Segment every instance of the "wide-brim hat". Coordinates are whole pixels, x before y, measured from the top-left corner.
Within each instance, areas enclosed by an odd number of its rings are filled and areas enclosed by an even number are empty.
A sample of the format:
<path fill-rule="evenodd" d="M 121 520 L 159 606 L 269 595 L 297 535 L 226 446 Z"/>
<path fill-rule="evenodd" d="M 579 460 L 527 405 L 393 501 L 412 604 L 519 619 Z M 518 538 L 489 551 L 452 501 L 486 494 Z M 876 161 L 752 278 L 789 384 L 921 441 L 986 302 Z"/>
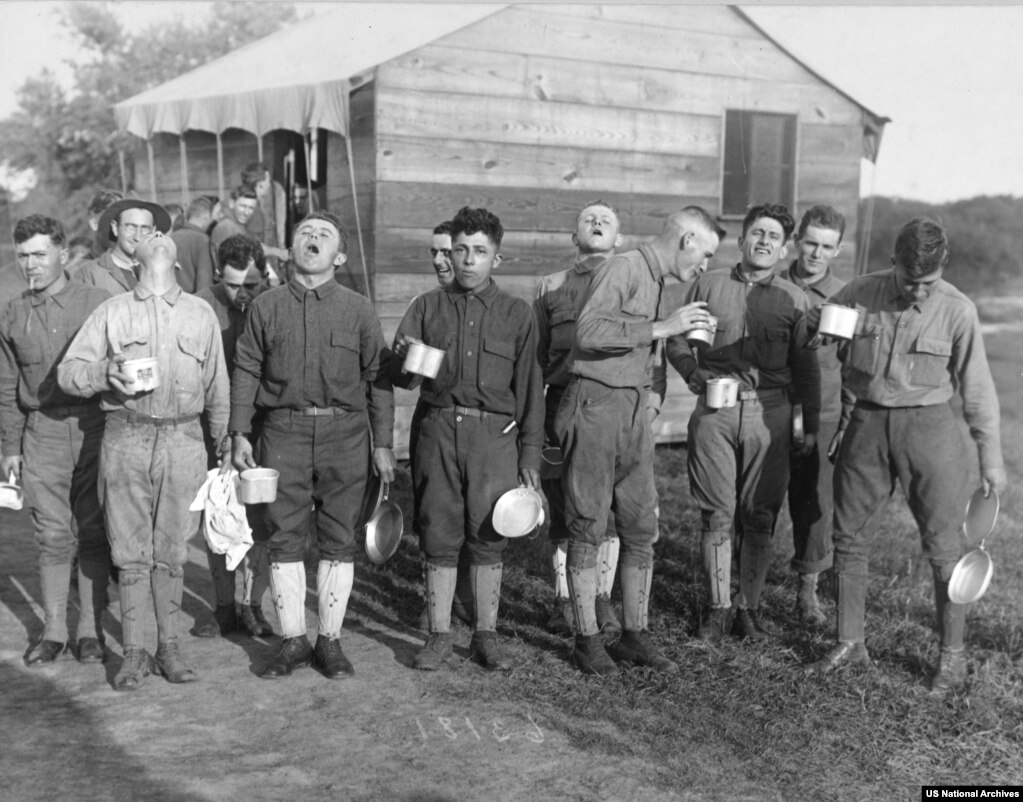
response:
<path fill-rule="evenodd" d="M 96 244 L 102 250 L 106 250 L 115 240 L 111 230 L 111 223 L 125 210 L 137 208 L 148 210 L 153 215 L 155 228 L 162 233 L 168 233 L 172 225 L 172 220 L 170 215 L 163 207 L 156 203 L 139 199 L 129 199 L 118 200 L 112 204 L 103 212 L 98 224 L 96 235 Z"/>

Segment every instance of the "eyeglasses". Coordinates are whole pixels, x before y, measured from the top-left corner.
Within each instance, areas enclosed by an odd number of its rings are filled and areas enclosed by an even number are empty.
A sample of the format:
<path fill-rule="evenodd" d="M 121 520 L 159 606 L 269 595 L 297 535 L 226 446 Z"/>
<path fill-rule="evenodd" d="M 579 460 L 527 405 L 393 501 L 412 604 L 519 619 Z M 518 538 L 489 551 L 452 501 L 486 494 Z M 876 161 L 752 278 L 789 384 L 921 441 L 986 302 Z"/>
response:
<path fill-rule="evenodd" d="M 155 229 L 153 225 L 140 225 L 128 223 L 125 224 L 121 224 L 121 228 L 129 235 L 134 235 L 138 234 L 142 236 L 147 236 L 153 233 Z"/>

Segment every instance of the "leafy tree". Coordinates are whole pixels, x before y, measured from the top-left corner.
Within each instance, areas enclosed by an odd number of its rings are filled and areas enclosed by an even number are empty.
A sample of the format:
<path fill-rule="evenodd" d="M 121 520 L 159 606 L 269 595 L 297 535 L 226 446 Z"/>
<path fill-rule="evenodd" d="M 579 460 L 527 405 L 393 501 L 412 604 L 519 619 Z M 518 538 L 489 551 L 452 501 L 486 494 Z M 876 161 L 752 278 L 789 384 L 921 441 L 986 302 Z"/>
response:
<path fill-rule="evenodd" d="M 128 33 L 110 4 L 70 2 L 62 9 L 62 22 L 78 43 L 81 53 L 74 61 L 74 84 L 70 91 L 63 90 L 49 70 L 27 80 L 18 92 L 18 111 L 0 123 L 0 151 L 13 169 L 35 171 L 39 180 L 26 199 L 12 211 L 18 216 L 38 212 L 60 217 L 73 230 L 84 224 L 89 197 L 100 187 L 120 187 L 119 149 L 129 150 L 117 130 L 112 105 L 267 35 L 298 18 L 292 3 L 258 2 L 213 2 L 208 21 L 190 14 L 171 22 L 151 26 L 136 34 Z M 126 169 L 132 174 L 131 152 L 127 152 Z"/>

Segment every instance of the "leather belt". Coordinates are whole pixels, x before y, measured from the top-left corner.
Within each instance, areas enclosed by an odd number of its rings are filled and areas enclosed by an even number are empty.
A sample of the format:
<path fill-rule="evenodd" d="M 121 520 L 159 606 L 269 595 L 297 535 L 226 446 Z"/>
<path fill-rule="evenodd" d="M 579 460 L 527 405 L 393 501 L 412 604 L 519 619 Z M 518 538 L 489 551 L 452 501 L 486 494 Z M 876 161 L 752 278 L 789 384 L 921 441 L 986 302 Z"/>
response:
<path fill-rule="evenodd" d="M 738 400 L 743 401 L 750 401 L 777 397 L 780 394 L 787 392 L 787 388 L 779 388 L 752 389 L 738 392 Z"/>
<path fill-rule="evenodd" d="M 199 414 L 194 414 L 175 417 L 157 417 L 145 415 L 122 409 L 109 413 L 112 417 L 137 425 L 149 425 L 159 428 L 176 426 L 194 422 L 199 420 Z"/>
<path fill-rule="evenodd" d="M 35 411 L 48 417 L 55 418 L 60 418 L 72 416 L 79 416 L 88 412 L 99 411 L 98 403 L 89 403 L 85 404 L 64 406 L 54 406 L 42 408 Z"/>
<path fill-rule="evenodd" d="M 432 408 L 441 412 L 450 412 L 456 415 L 474 417 L 482 419 L 495 414 L 478 408 L 460 406 L 439 407 Z"/>
<path fill-rule="evenodd" d="M 348 411 L 340 407 L 328 407 L 324 408 L 314 407 L 300 409 L 299 414 L 310 417 L 329 416 L 333 417 L 346 415 Z"/>

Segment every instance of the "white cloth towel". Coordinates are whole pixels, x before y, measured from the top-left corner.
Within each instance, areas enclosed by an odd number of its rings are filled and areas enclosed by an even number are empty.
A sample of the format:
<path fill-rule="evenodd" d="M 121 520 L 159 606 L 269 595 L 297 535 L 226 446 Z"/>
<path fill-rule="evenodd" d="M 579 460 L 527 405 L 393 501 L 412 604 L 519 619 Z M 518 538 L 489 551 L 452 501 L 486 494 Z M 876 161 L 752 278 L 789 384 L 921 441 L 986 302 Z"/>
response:
<path fill-rule="evenodd" d="M 235 570 L 253 543 L 251 528 L 248 523 L 245 505 L 238 500 L 238 489 L 240 475 L 235 469 L 223 474 L 219 469 L 208 470 L 207 478 L 198 491 L 189 511 L 202 511 L 204 515 L 203 531 L 207 544 L 213 553 L 226 555 L 226 570 Z"/>

